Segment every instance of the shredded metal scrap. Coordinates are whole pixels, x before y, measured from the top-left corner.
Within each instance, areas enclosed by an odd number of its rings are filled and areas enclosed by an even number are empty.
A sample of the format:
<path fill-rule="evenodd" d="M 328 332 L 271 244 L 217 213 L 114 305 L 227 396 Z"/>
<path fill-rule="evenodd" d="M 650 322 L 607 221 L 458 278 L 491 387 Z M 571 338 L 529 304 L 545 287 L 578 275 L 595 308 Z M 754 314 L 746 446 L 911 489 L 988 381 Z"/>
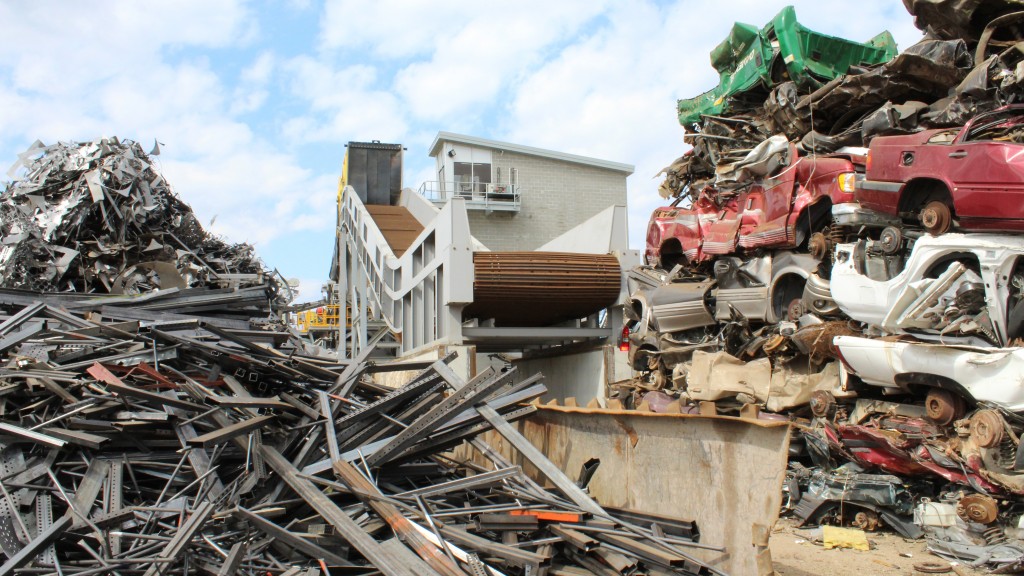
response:
<path fill-rule="evenodd" d="M 1021 352 L 1021 275 L 1010 256 L 988 262 L 969 252 L 982 239 L 971 232 L 1011 232 L 995 240 L 993 254 L 1018 244 L 1022 227 L 1005 224 L 998 196 L 1009 198 L 1020 182 L 1020 172 L 1010 173 L 971 196 L 977 204 L 963 203 L 957 179 L 968 173 L 966 146 L 985 141 L 1008 150 L 976 173 L 1014 166 L 1022 140 L 1018 105 L 1024 101 L 1024 3 L 1019 0 L 903 0 L 925 37 L 886 62 L 846 66 L 852 53 L 821 51 L 814 61 L 833 65 L 834 74 L 809 84 L 792 75 L 768 74 L 743 86 L 742 100 L 728 101 L 735 91 L 700 109 L 704 96 L 679 102 L 680 120 L 692 148 L 666 168 L 659 192 L 668 204 L 653 211 L 647 236 L 647 265 L 631 272 L 631 307 L 627 309 L 631 362 L 642 375 L 616 387 L 618 399 L 644 410 L 696 413 L 737 412 L 741 415 L 795 421 L 802 432 L 793 446 L 789 509 L 805 522 L 855 525 L 868 530 L 885 525 L 910 538 L 927 534 L 930 548 L 943 555 L 1016 572 L 1022 567 L 1024 512 L 1024 401 L 1016 401 L 1022 369 L 1013 364 Z M 768 67 L 757 42 L 737 42 L 739 32 L 756 41 L 758 29 L 738 23 L 724 43 L 733 59 Z M 953 216 L 965 242 L 922 264 L 914 251 L 951 238 Z M 782 266 L 772 260 L 787 252 L 814 259 L 813 267 Z M 915 274 L 913 288 L 886 302 L 886 290 Z M 1012 375 L 1004 385 L 982 369 L 995 366 Z M 968 213 L 1001 225 L 970 226 Z M 953 359 L 970 367 L 954 374 L 953 361 L 940 366 L 940 357 Z M 925 158 L 929 145 L 951 164 Z M 998 281 L 981 276 L 1003 264 Z M 999 284 L 1009 287 L 997 295 L 990 289 Z M 797 185 L 783 186 L 795 171 Z M 829 183 L 814 177 L 830 173 Z"/>
<path fill-rule="evenodd" d="M 103 294 L 137 294 L 158 290 L 198 288 L 244 288 L 265 285 L 270 299 L 286 303 L 287 286 L 273 278 L 254 254 L 252 246 L 245 244 L 229 244 L 203 230 L 190 207 L 180 200 L 138 143 L 109 137 L 90 142 L 46 145 L 37 142 L 21 155 L 8 174 L 12 179 L 0 197 L 0 285 L 6 288 Z"/>

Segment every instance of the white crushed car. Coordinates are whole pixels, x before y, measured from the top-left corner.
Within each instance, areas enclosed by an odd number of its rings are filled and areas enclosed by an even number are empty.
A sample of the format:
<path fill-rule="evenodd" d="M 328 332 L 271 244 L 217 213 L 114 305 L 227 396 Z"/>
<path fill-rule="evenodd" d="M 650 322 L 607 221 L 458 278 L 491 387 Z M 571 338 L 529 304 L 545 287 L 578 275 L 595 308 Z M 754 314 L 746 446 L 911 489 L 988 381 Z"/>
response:
<path fill-rule="evenodd" d="M 834 342 L 846 370 L 867 384 L 904 392 L 914 385 L 936 387 L 946 390 L 974 403 L 991 402 L 1015 412 L 1024 411 L 1024 348 L 988 348 L 866 338 L 851 336 L 836 336 Z"/>
<path fill-rule="evenodd" d="M 947 234 L 938 237 L 924 236 L 917 240 L 901 272 L 888 278 L 879 262 L 883 257 L 866 242 L 837 245 L 830 290 L 837 305 L 852 319 L 865 324 L 880 337 L 837 336 L 833 342 L 847 374 L 856 376 L 861 382 L 896 392 L 910 392 L 916 387 L 930 390 L 925 404 L 930 417 L 941 422 L 963 415 L 964 403 L 992 402 L 1012 411 L 1024 411 L 1024 348 L 1017 346 L 1024 331 L 1024 238 L 1016 236 Z"/>
<path fill-rule="evenodd" d="M 889 278 L 885 277 L 883 266 L 877 264 L 884 256 L 873 253 L 871 242 L 837 244 L 830 288 L 834 302 L 852 319 L 875 327 L 888 334 L 912 333 L 923 339 L 946 342 L 1003 345 L 1024 335 L 1024 237 L 980 234 L 946 234 L 938 237 L 924 236 L 917 240 L 901 272 Z"/>

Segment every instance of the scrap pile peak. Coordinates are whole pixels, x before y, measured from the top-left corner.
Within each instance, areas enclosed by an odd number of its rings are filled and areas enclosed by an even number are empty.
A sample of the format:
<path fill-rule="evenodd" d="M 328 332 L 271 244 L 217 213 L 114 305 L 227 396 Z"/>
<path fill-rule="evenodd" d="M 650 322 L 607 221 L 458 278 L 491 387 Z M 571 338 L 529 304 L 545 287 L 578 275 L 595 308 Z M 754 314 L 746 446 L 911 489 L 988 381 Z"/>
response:
<path fill-rule="evenodd" d="M 8 288 L 98 294 L 135 294 L 167 289 L 224 288 L 264 284 L 270 275 L 249 244 L 230 244 L 203 229 L 192 209 L 176 195 L 152 159 L 137 142 L 110 137 L 83 142 L 70 142 L 45 145 L 38 141 L 28 148 L 8 172 L 9 181 L 0 196 L 0 232 L 4 239 L 0 251 L 0 284 Z M 276 298 L 283 285 L 273 280 L 268 287 Z"/>

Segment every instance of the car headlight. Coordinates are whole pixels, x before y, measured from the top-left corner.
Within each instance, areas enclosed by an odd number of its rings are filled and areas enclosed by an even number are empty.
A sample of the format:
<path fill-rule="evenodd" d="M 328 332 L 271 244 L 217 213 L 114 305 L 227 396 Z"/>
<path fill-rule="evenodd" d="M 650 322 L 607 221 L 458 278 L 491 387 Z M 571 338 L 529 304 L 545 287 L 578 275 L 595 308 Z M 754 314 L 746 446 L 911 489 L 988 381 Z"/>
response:
<path fill-rule="evenodd" d="M 837 179 L 839 189 L 844 192 L 851 193 L 855 192 L 855 187 L 856 173 L 852 172 L 840 173 Z"/>

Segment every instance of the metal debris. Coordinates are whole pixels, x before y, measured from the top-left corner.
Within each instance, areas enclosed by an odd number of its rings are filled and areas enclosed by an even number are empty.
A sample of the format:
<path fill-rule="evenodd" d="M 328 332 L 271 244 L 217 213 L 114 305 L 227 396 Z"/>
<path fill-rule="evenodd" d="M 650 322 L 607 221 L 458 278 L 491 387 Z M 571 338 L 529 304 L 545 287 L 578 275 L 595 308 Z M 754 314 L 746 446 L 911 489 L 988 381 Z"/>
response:
<path fill-rule="evenodd" d="M 13 313 L 0 327 L 9 344 L 0 380 L 0 546 L 7 557 L 0 574 L 29 569 L 66 573 L 181 574 L 197 570 L 222 574 L 279 574 L 328 566 L 372 566 L 384 574 L 420 575 L 423 562 L 435 573 L 455 575 L 476 568 L 492 573 L 531 574 L 573 566 L 651 568 L 661 573 L 714 574 L 686 552 L 697 536 L 651 518 L 605 510 L 534 448 L 507 422 L 530 415 L 535 408 L 525 403 L 547 391 L 537 375 L 515 383 L 514 371 L 486 372 L 467 382 L 447 366 L 454 354 L 436 362 L 375 364 L 359 361 L 341 364 L 303 353 L 303 345 L 280 324 L 269 323 L 257 329 L 222 328 L 200 319 L 183 320 L 179 314 L 128 322 L 99 313 L 81 314 L 41 304 L 7 308 Z M 474 437 L 493 427 L 557 488 L 547 491 Z M 454 460 L 444 452 L 469 439 L 479 446 L 491 468 Z M 421 369 L 405 386 L 392 390 L 373 383 L 369 372 Z"/>
<path fill-rule="evenodd" d="M 659 192 L 668 202 L 650 216 L 644 266 L 630 273 L 629 353 L 637 378 L 616 386 L 616 397 L 626 405 L 643 409 L 791 420 L 802 431 L 792 447 L 788 510 L 806 522 L 851 525 L 867 530 L 888 527 L 909 538 L 926 534 L 935 553 L 1007 570 L 1020 568 L 1024 486 L 1024 364 L 1024 286 L 1020 204 L 1024 175 L 1020 162 L 1024 116 L 1024 14 L 1018 1 L 904 0 L 925 38 L 898 54 L 861 51 L 870 44 L 846 43 L 838 53 L 820 52 L 825 68 L 815 70 L 799 51 L 784 64 L 776 59 L 790 38 L 771 38 L 773 26 L 785 36 L 793 18 L 761 28 L 737 23 L 711 56 L 722 83 L 711 92 L 678 103 L 688 149 L 666 169 Z M 914 517 L 914 503 L 923 499 L 962 512 L 961 526 Z"/>
<path fill-rule="evenodd" d="M 371 344 L 353 361 L 338 362 L 303 340 L 279 317 L 291 298 L 285 283 L 255 258 L 249 245 L 230 245 L 206 233 L 135 142 L 103 139 L 83 144 L 35 145 L 19 158 L 0 203 L 0 355 L 0 552 L 0 576 L 17 573 L 178 575 L 192 573 L 266 575 L 320 574 L 335 570 L 393 575 L 523 574 L 642 571 L 660 574 L 718 574 L 688 554 L 688 546 L 717 547 L 699 541 L 696 525 L 624 511 L 606 510 L 529 444 L 510 423 L 536 410 L 529 402 L 547 391 L 539 375 L 516 381 L 514 371 L 487 371 L 466 382 L 449 367 L 454 355 L 432 362 L 370 363 Z M 494 428 L 556 488 L 547 490 L 476 437 Z M 372 374 L 389 371 L 416 371 L 406 385 L 394 390 L 374 383 Z M 471 441 L 486 465 L 454 459 L 450 449 Z"/>
<path fill-rule="evenodd" d="M 13 178 L 0 197 L 0 286 L 42 292 L 73 292 L 89 294 L 135 295 L 150 293 L 186 292 L 191 289 L 234 289 L 262 288 L 266 302 L 283 306 L 291 298 L 286 284 L 273 276 L 255 256 L 250 244 L 229 244 L 203 230 L 191 209 L 180 200 L 138 143 L 109 137 L 90 142 L 46 145 L 37 142 L 24 153 L 7 174 Z"/>

